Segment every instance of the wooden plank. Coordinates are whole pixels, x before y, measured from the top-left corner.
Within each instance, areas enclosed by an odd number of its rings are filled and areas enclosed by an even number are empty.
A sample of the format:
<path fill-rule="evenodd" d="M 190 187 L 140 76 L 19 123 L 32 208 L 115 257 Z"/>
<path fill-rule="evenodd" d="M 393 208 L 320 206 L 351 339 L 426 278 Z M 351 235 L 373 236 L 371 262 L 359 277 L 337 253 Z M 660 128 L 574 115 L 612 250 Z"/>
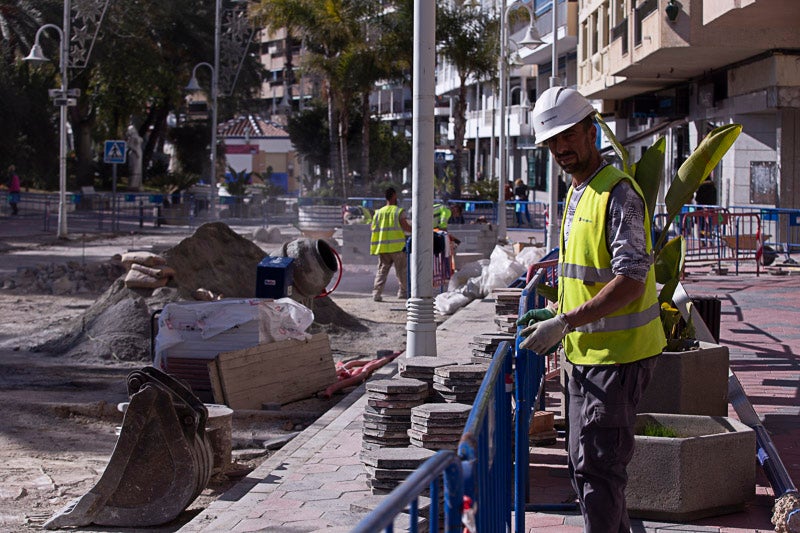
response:
<path fill-rule="evenodd" d="M 209 366 L 209 373 L 215 372 L 216 376 L 211 383 L 216 395 L 218 390 L 229 407 L 236 409 L 259 409 L 263 403 L 286 403 L 308 397 L 324 389 L 337 379 L 329 340 L 326 334 L 322 333 L 313 336 L 308 342 L 290 340 L 260 345 L 240 350 L 220 353 L 216 360 L 216 366 L 213 371 Z"/>
<path fill-rule="evenodd" d="M 218 371 L 217 360 L 216 358 L 211 360 L 207 364 L 208 374 L 215 403 L 223 405 L 227 404 L 221 380 Z"/>
<path fill-rule="evenodd" d="M 257 365 L 266 358 L 270 358 L 282 353 L 299 353 L 303 352 L 312 353 L 320 353 L 327 345 L 329 349 L 329 340 L 325 334 L 316 334 L 308 341 L 289 340 L 266 344 L 262 344 L 244 349 L 219 353 L 217 357 L 219 364 L 223 365 L 227 371 L 238 368 L 245 368 L 253 364 Z"/>

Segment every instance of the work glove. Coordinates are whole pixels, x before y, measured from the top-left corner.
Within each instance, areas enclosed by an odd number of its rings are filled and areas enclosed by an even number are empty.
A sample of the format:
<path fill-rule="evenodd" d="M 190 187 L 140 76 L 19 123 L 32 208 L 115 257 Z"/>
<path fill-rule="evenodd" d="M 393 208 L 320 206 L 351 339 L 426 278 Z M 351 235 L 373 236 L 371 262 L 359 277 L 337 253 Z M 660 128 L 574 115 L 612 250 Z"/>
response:
<path fill-rule="evenodd" d="M 519 326 L 529 326 L 534 323 L 543 321 L 554 317 L 555 313 L 551 310 L 547 308 L 542 308 L 540 309 L 534 309 L 527 312 L 517 320 L 516 325 Z"/>
<path fill-rule="evenodd" d="M 520 348 L 533 351 L 541 355 L 545 355 L 553 352 L 558 345 L 571 329 L 563 314 L 559 315 L 531 325 L 525 328 L 520 335 L 528 338 L 520 343 Z"/>

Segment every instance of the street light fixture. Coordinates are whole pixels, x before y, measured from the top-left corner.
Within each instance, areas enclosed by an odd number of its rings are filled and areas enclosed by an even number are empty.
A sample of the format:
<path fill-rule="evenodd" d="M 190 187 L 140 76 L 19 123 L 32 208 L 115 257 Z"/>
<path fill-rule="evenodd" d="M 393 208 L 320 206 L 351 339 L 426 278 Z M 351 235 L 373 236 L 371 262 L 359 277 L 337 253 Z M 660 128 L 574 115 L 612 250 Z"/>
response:
<path fill-rule="evenodd" d="M 211 135 L 210 158 L 209 156 L 211 171 L 210 169 L 211 205 L 211 213 L 212 219 L 217 219 L 218 215 L 217 206 L 216 160 L 217 144 L 217 117 L 218 87 L 217 68 L 206 62 L 201 62 L 196 64 L 193 68 L 191 77 L 185 89 L 188 92 L 196 92 L 202 90 L 196 76 L 197 69 L 202 66 L 207 67 L 211 72 Z"/>
<path fill-rule="evenodd" d="M 537 46 L 543 43 L 535 27 L 535 16 L 532 6 L 533 0 L 514 0 L 508 5 L 502 0 L 501 5 L 502 14 L 500 29 L 500 115 L 499 153 L 501 158 L 500 163 L 498 194 L 498 239 L 504 239 L 507 232 L 505 205 L 505 188 L 507 181 L 507 171 L 508 165 L 506 143 L 506 109 L 509 97 L 507 73 L 508 68 L 506 56 L 509 38 L 508 31 L 508 15 L 513 11 L 520 8 L 524 8 L 529 12 L 530 23 L 525 36 L 519 44 L 526 47 Z"/>
<path fill-rule="evenodd" d="M 64 7 L 63 29 L 53 24 L 45 24 L 38 29 L 35 35 L 34 44 L 28 56 L 23 59 L 38 65 L 50 61 L 45 55 L 39 43 L 42 32 L 48 29 L 53 29 L 58 33 L 60 42 L 59 48 L 60 52 L 60 59 L 59 63 L 61 80 L 60 89 L 55 102 L 59 107 L 59 196 L 57 238 L 68 238 L 66 203 L 67 169 L 66 165 L 67 151 L 67 107 L 70 101 L 67 97 L 68 77 L 68 42 L 64 35 L 69 35 L 69 1 L 66 1 Z"/>
<path fill-rule="evenodd" d="M 204 66 L 211 70 L 211 144 L 210 155 L 211 215 L 212 219 L 218 219 L 216 166 L 217 160 L 218 97 L 220 90 L 220 76 L 223 81 L 223 94 L 230 96 L 236 83 L 248 47 L 254 32 L 252 27 L 247 24 L 246 11 L 249 0 L 232 0 L 228 3 L 235 6 L 225 10 L 225 30 L 226 40 L 224 44 L 226 60 L 224 65 L 220 65 L 223 25 L 222 0 L 215 1 L 214 52 L 213 65 L 206 62 L 200 62 L 193 67 L 191 79 L 185 88 L 186 92 L 195 92 L 202 89 L 196 78 L 197 67 Z"/>
<path fill-rule="evenodd" d="M 558 179 L 557 165 L 554 154 L 550 153 L 548 166 L 550 178 L 550 186 L 548 202 L 548 214 L 549 218 L 547 227 L 546 244 L 548 248 L 553 249 L 559 241 L 560 225 L 560 219 L 558 216 Z M 558 75 L 558 59 L 557 44 L 558 40 L 557 25 L 557 0 L 552 0 L 552 26 L 551 75 L 549 79 L 549 87 L 561 86 L 561 81 Z"/>
<path fill-rule="evenodd" d="M 67 173 L 67 107 L 76 105 L 76 98 L 81 95 L 78 89 L 68 90 L 68 71 L 69 67 L 83 69 L 86 65 L 110 0 L 94 0 L 90 2 L 80 2 L 75 6 L 74 14 L 79 35 L 72 38 L 72 59 L 70 55 L 71 17 L 73 11 L 70 0 L 64 0 L 62 27 L 52 24 L 46 24 L 38 28 L 30 54 L 23 59 L 34 64 L 49 62 L 40 45 L 41 34 L 48 29 L 53 29 L 58 33 L 60 42 L 59 49 L 60 89 L 49 91 L 55 105 L 59 106 L 59 200 L 57 238 L 68 238 L 66 199 Z"/>

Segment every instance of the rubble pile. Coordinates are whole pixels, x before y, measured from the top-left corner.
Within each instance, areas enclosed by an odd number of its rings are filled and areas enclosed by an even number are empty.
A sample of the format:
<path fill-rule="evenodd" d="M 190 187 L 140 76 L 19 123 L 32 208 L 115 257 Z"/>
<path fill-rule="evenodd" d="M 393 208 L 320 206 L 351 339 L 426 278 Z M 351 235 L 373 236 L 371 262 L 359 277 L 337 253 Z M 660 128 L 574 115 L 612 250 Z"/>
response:
<path fill-rule="evenodd" d="M 21 268 L 17 271 L 16 275 L 2 280 L 2 289 L 20 293 L 34 293 L 60 295 L 72 295 L 97 293 L 105 290 L 116 279 L 125 272 L 125 268 L 119 260 L 113 259 L 107 262 L 84 264 L 77 261 L 71 261 L 64 264 L 57 264 L 53 263 Z"/>

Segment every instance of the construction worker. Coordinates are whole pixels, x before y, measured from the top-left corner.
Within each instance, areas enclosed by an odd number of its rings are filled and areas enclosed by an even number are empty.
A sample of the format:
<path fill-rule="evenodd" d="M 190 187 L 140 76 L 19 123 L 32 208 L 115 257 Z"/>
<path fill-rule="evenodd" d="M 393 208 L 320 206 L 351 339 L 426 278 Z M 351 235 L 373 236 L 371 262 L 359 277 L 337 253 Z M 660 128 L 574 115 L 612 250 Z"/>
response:
<path fill-rule="evenodd" d="M 386 205 L 375 211 L 371 225 L 372 231 L 371 237 L 370 254 L 379 256 L 378 266 L 373 287 L 373 300 L 378 302 L 382 301 L 382 292 L 390 270 L 393 265 L 399 283 L 398 298 L 407 299 L 407 257 L 404 251 L 406 236 L 404 232 L 411 233 L 411 227 L 402 208 L 397 207 L 397 194 L 394 188 L 390 187 L 385 190 Z"/>
<path fill-rule="evenodd" d="M 435 203 L 433 206 L 434 229 L 447 230 L 447 225 L 452 213 L 450 209 L 445 204 L 441 203 Z"/>
<path fill-rule="evenodd" d="M 520 346 L 543 355 L 562 341 L 568 366 L 568 456 L 572 485 L 577 494 L 587 533 L 630 532 L 630 523 L 625 502 L 626 468 L 633 454 L 636 406 L 652 375 L 655 364 L 666 343 L 660 319 L 653 265 L 650 220 L 641 190 L 631 177 L 604 161 L 598 150 L 593 106 L 579 93 L 571 88 L 553 87 L 541 94 L 532 111 L 537 142 L 544 142 L 562 169 L 571 176 L 559 243 L 559 290 L 557 307 L 532 310 L 518 321 L 527 326 L 520 335 L 527 337 Z"/>

